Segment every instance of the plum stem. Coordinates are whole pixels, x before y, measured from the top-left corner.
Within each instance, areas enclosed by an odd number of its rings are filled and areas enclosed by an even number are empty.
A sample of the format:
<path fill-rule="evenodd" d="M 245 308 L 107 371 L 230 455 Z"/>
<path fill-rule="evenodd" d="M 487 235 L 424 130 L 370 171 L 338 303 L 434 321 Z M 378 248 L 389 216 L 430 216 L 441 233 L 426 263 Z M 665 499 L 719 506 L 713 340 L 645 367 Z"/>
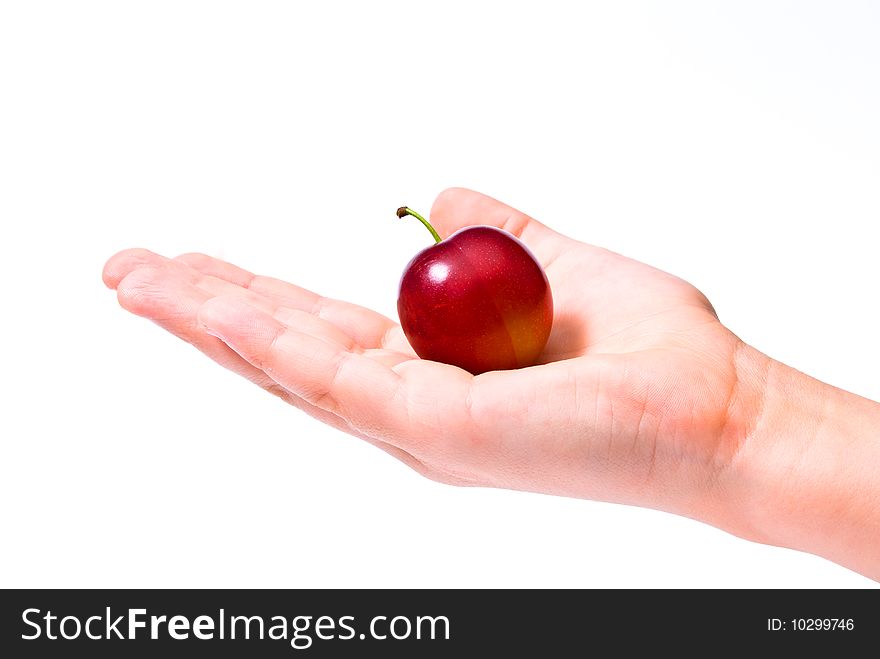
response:
<path fill-rule="evenodd" d="M 397 209 L 397 217 L 402 218 L 408 215 L 416 218 L 426 227 L 433 237 L 436 243 L 440 243 L 442 239 L 433 227 L 425 218 L 415 211 L 405 206 L 404 206 Z"/>

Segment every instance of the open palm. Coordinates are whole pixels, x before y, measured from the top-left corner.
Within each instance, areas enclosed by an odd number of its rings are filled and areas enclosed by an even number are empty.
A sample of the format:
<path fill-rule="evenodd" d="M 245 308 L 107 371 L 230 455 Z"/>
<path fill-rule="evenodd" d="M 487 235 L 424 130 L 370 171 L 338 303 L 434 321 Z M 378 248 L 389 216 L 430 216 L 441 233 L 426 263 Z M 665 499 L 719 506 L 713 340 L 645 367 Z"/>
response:
<path fill-rule="evenodd" d="M 496 371 L 474 376 L 456 367 L 417 358 L 397 323 L 368 309 L 323 297 L 279 280 L 256 276 L 233 265 L 196 253 L 168 259 L 145 250 L 126 250 L 109 259 L 103 275 L 108 286 L 116 288 L 122 307 L 148 318 L 202 350 L 208 356 L 324 422 L 373 443 L 430 478 L 453 484 L 496 486 L 632 503 L 693 514 L 696 499 L 712 500 L 724 490 L 724 474 L 747 431 L 734 410 L 753 401 L 740 400 L 736 359 L 741 342 L 720 323 L 707 299 L 687 282 L 622 256 L 567 238 L 500 202 L 470 190 L 450 189 L 438 196 L 429 219 L 443 237 L 466 225 L 487 224 L 507 230 L 528 245 L 546 270 L 555 300 L 554 327 L 539 365 L 511 371 Z"/>

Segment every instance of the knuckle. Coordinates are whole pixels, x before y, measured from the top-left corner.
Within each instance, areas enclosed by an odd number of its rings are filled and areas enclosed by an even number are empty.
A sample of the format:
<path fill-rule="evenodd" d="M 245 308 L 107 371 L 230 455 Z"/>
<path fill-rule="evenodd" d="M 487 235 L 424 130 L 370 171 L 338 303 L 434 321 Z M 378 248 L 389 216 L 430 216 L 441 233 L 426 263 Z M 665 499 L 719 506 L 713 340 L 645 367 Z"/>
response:
<path fill-rule="evenodd" d="M 211 259 L 207 255 L 197 252 L 189 252 L 176 256 L 173 260 L 183 263 L 192 267 L 198 267 L 207 263 Z"/>

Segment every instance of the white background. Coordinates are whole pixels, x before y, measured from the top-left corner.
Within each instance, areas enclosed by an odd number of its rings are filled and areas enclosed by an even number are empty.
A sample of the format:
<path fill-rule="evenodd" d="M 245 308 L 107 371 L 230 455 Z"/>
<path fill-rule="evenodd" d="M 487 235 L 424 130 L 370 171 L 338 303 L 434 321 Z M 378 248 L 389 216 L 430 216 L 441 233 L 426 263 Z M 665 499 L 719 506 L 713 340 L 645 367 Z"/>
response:
<path fill-rule="evenodd" d="M 752 345 L 819 378 L 880 400 L 877 230 L 880 202 L 880 8 L 867 2 L 645 3 L 154 2 L 7 2 L 0 9 L 0 221 L 2 225 L 2 414 L 0 418 L 0 586 L 238 586 L 859 587 L 877 584 L 814 556 L 752 544 L 699 523 L 655 511 L 512 492 L 451 488 L 427 481 L 372 447 L 313 421 L 206 360 L 190 346 L 120 309 L 99 278 L 104 260 L 122 247 L 144 246 L 167 255 L 199 250 L 394 315 L 398 278 L 408 258 L 431 241 L 422 226 L 393 216 L 402 203 L 425 211 L 442 188 L 459 184 L 484 191 L 579 239 L 601 245 L 678 274 L 706 292 L 727 324 Z"/>

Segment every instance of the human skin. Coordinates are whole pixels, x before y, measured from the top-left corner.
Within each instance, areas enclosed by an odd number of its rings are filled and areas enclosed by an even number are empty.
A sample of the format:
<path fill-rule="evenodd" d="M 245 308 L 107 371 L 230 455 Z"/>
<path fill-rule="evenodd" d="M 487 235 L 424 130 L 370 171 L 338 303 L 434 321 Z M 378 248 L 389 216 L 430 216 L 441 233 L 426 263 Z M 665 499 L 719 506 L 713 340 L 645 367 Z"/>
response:
<path fill-rule="evenodd" d="M 473 223 L 497 226 L 522 239 L 544 266 L 554 295 L 554 326 L 538 366 L 472 375 L 456 367 L 417 358 L 396 322 L 366 308 L 322 297 L 292 284 L 257 275 L 200 253 L 169 259 L 143 249 L 124 250 L 105 265 L 104 280 L 124 308 L 157 323 L 220 363 L 321 421 L 372 443 L 427 477 L 449 484 L 499 487 L 645 506 L 698 519 L 750 540 L 816 553 L 880 581 L 880 405 L 813 379 L 758 352 L 721 324 L 706 296 L 681 279 L 610 251 L 570 239 L 500 202 L 473 191 L 453 187 L 438 195 L 429 218 L 442 237 Z"/>

